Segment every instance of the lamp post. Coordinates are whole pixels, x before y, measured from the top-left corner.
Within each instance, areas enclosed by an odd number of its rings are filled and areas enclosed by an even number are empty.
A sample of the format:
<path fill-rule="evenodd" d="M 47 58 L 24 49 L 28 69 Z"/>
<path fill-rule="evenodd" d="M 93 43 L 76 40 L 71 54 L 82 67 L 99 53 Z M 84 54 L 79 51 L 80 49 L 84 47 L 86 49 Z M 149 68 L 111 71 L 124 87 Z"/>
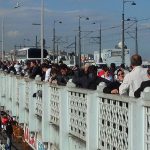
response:
<path fill-rule="evenodd" d="M 55 53 L 56 39 L 56 35 L 55 26 L 56 22 L 57 22 L 61 24 L 62 22 L 58 20 L 54 20 L 53 27 L 53 60 L 55 64 Z M 58 56 L 57 55 L 57 57 L 58 57 Z"/>
<path fill-rule="evenodd" d="M 44 40 L 43 42 L 44 36 L 44 0 L 41 0 L 41 63 L 43 63 L 43 44 Z"/>
<path fill-rule="evenodd" d="M 138 32 L 137 34 L 138 30 L 137 23 L 139 21 L 135 18 L 131 19 L 133 18 L 128 18 L 127 21 L 131 21 L 135 22 L 135 39 L 134 37 L 135 41 L 135 51 L 137 55 L 138 53 Z"/>
<path fill-rule="evenodd" d="M 89 18 L 87 17 L 79 16 L 79 22 L 78 31 L 79 33 L 78 34 L 79 38 L 78 36 L 79 40 L 79 45 L 78 43 L 79 49 L 79 67 L 81 67 L 81 30 L 80 19 L 82 18 L 86 18 L 84 19 L 89 20 Z"/>
<path fill-rule="evenodd" d="M 125 40 L 124 31 L 124 20 L 125 22 L 124 15 L 125 3 L 130 2 L 132 6 L 133 5 L 137 5 L 136 4 L 134 1 L 124 0 L 123 0 L 123 4 L 122 15 L 122 62 L 124 65 L 125 61 L 125 48 L 124 44 Z"/>

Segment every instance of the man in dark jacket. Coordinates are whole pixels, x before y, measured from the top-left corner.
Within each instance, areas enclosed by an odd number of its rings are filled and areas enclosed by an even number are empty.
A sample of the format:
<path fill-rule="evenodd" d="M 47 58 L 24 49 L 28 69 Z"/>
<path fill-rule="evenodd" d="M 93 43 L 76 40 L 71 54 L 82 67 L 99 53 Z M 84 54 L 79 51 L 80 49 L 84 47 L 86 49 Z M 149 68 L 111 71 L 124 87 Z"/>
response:
<path fill-rule="evenodd" d="M 40 67 L 38 65 L 34 59 L 32 62 L 31 60 L 30 67 L 29 78 L 33 79 L 37 76 L 35 75 L 38 75 L 42 76 L 42 71 Z"/>
<path fill-rule="evenodd" d="M 82 75 L 83 76 L 80 76 L 76 74 L 75 75 L 73 78 L 73 83 L 75 83 L 77 87 L 82 88 L 96 90 L 98 85 L 99 85 L 100 82 L 106 82 L 104 83 L 108 84 L 111 82 L 109 81 L 108 80 L 101 77 L 98 77 L 97 74 L 97 67 L 93 65 L 92 65 L 88 67 L 87 73 Z"/>
<path fill-rule="evenodd" d="M 140 87 L 134 92 L 134 96 L 137 98 L 139 98 L 141 94 L 141 93 L 146 87 L 150 87 L 150 68 L 147 70 L 147 75 L 149 79 L 149 80 L 145 81 L 142 82 Z"/>

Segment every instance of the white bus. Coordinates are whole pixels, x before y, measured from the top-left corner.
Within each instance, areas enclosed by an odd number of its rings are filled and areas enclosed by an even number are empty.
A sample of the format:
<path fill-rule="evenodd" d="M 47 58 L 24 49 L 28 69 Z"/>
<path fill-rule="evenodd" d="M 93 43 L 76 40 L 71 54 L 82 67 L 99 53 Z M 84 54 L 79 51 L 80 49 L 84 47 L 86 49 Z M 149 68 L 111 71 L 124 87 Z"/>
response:
<path fill-rule="evenodd" d="M 20 61 L 23 60 L 21 61 L 28 60 L 38 60 L 39 59 L 40 61 L 41 57 L 41 49 L 39 48 L 21 48 L 23 49 L 18 49 L 16 52 L 16 60 Z M 43 59 L 44 57 L 45 59 L 48 54 L 47 50 L 44 49 L 43 52 Z"/>

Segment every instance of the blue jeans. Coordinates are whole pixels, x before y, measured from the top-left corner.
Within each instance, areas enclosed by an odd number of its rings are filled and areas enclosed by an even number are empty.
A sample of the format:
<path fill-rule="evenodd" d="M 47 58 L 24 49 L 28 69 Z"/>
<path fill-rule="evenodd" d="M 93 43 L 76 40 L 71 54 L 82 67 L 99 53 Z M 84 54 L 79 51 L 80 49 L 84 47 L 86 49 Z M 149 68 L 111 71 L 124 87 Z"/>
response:
<path fill-rule="evenodd" d="M 10 135 L 9 137 L 7 134 L 7 139 L 6 150 L 11 150 L 12 140 L 12 136 Z"/>

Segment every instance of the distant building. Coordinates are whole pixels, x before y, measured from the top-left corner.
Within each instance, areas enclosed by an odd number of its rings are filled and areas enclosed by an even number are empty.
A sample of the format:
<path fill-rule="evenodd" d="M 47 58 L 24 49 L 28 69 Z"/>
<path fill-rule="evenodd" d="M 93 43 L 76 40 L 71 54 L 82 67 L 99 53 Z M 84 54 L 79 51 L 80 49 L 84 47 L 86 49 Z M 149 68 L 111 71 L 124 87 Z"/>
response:
<path fill-rule="evenodd" d="M 119 42 L 116 46 L 115 44 L 115 48 L 105 49 L 103 49 L 101 55 L 103 63 L 107 63 L 109 66 L 111 63 L 115 63 L 117 65 L 115 66 L 120 66 L 121 63 L 122 65 L 122 42 Z M 125 66 L 130 66 L 130 49 L 128 49 L 126 45 L 124 45 L 125 57 Z M 94 59 L 96 63 L 99 63 L 99 53 L 100 52 L 96 51 L 94 53 Z"/>
<path fill-rule="evenodd" d="M 118 66 L 122 63 L 122 49 L 103 49 L 102 51 L 101 58 L 102 56 L 102 60 L 103 62 L 108 64 L 109 66 L 111 63 L 115 63 L 117 67 Z M 125 64 L 126 66 L 130 66 L 130 49 L 125 49 Z M 100 52 L 96 51 L 94 53 L 94 59 L 97 64 L 99 61 L 99 53 Z"/>

